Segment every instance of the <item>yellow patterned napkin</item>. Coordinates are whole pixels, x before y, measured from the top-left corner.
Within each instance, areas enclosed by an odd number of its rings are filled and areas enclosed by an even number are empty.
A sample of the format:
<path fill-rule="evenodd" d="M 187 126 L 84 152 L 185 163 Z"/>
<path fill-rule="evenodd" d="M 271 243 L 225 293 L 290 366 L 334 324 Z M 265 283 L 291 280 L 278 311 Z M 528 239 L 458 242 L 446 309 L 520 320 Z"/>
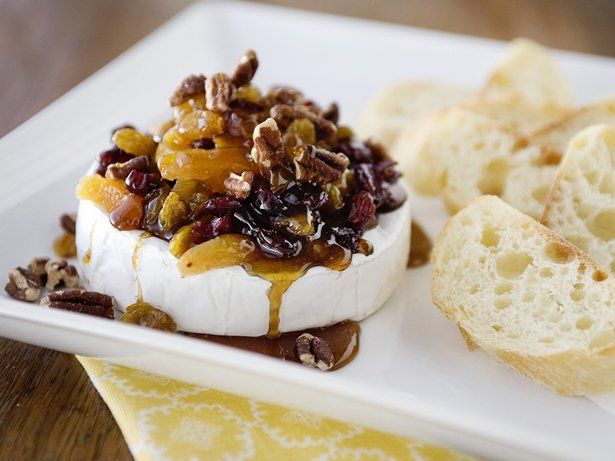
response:
<path fill-rule="evenodd" d="M 332 460 L 374 461 L 378 460 L 465 461 L 473 459 L 444 449 L 302 412 L 259 402 L 216 390 L 200 387 L 93 359 L 77 357 L 114 416 L 133 454 L 137 461 L 221 459 L 238 460 Z"/>

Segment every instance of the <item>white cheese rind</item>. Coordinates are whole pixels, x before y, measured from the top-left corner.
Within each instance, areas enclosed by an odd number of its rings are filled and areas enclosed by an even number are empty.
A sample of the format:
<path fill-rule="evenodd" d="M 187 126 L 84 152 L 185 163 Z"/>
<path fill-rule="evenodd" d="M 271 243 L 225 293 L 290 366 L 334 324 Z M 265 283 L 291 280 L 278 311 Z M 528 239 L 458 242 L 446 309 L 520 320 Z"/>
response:
<path fill-rule="evenodd" d="M 259 336 L 267 333 L 269 322 L 269 302 L 267 294 L 271 283 L 246 273 L 240 266 L 217 269 L 193 276 L 182 277 L 177 267 L 177 259 L 168 250 L 168 243 L 154 237 L 143 240 L 138 254 L 137 277 L 133 265 L 133 256 L 141 231 L 119 231 L 110 224 L 108 215 L 91 202 L 82 200 L 79 205 L 76 234 L 77 250 L 85 286 L 89 289 L 113 295 L 122 310 L 137 300 L 139 282 L 144 300 L 162 309 L 172 317 L 181 331 L 226 335 Z M 280 315 L 280 331 L 285 332 L 323 326 L 349 319 L 360 320 L 379 309 L 393 292 L 405 271 L 409 251 L 410 229 L 410 205 L 408 200 L 399 210 L 379 216 L 379 225 L 365 234 L 365 238 L 374 245 L 374 252 L 371 256 L 355 255 L 351 264 L 345 271 L 335 271 L 322 267 L 313 268 L 289 287 L 283 297 Z M 83 256 L 90 251 L 89 263 L 83 263 Z"/>

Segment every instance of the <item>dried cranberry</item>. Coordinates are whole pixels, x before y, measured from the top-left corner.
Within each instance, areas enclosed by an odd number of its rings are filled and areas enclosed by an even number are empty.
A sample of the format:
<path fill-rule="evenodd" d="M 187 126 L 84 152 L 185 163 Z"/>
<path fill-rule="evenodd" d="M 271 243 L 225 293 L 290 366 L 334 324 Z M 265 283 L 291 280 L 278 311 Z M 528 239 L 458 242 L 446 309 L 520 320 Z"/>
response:
<path fill-rule="evenodd" d="M 372 151 L 361 142 L 353 138 L 347 138 L 339 141 L 337 145 L 333 150 L 335 152 L 340 152 L 346 155 L 350 160 L 352 164 L 368 163 L 372 163 L 373 161 Z"/>
<path fill-rule="evenodd" d="M 359 190 L 369 192 L 377 202 L 381 192 L 381 185 L 374 171 L 373 165 L 369 164 L 361 164 L 354 167 L 355 178 Z"/>
<path fill-rule="evenodd" d="M 264 106 L 261 104 L 241 99 L 235 99 L 230 102 L 229 105 L 231 108 L 243 110 L 251 112 L 259 112 L 264 110 Z"/>
<path fill-rule="evenodd" d="M 346 248 L 351 249 L 354 247 L 359 238 L 356 230 L 350 227 L 340 226 L 336 226 L 331 229 L 332 235 L 335 237 L 335 241 L 340 245 Z"/>
<path fill-rule="evenodd" d="M 197 244 L 210 240 L 221 235 L 230 233 L 234 231 L 234 226 L 233 219 L 231 214 L 226 214 L 226 215 L 215 217 L 207 216 L 197 221 L 192 229 L 192 233 L 194 241 Z"/>
<path fill-rule="evenodd" d="M 306 206 L 314 210 L 317 210 L 327 203 L 328 197 L 325 191 L 318 187 L 307 184 L 294 183 L 294 184 L 284 190 L 281 194 L 281 200 L 288 206 Z"/>
<path fill-rule="evenodd" d="M 204 210 L 212 212 L 214 214 L 221 214 L 240 210 L 242 206 L 240 202 L 234 198 L 227 196 L 218 196 L 210 199 L 206 201 L 203 207 Z"/>
<path fill-rule="evenodd" d="M 210 138 L 201 138 L 196 140 L 191 143 L 191 146 L 196 149 L 204 149 L 208 150 L 213 149 L 215 148 L 215 144 L 213 140 Z"/>
<path fill-rule="evenodd" d="M 286 210 L 286 207 L 281 199 L 274 194 L 271 190 L 264 188 L 262 185 L 257 187 L 253 195 L 253 205 L 256 210 L 268 214 L 276 215 Z"/>
<path fill-rule="evenodd" d="M 156 173 L 146 173 L 135 170 L 132 170 L 125 180 L 125 183 L 129 191 L 140 196 L 145 196 L 159 185 L 160 181 L 160 176 Z"/>
<path fill-rule="evenodd" d="M 361 191 L 352 197 L 352 198 L 348 220 L 358 228 L 362 229 L 374 221 L 376 213 L 376 207 L 373 199 L 370 193 L 366 191 Z"/>
<path fill-rule="evenodd" d="M 373 168 L 375 174 L 378 179 L 382 182 L 387 182 L 392 184 L 396 182 L 400 177 L 400 173 L 395 168 L 396 163 L 392 160 L 388 159 L 375 164 Z"/>
<path fill-rule="evenodd" d="M 260 229 L 256 236 L 256 241 L 261 251 L 264 256 L 272 259 L 295 256 L 299 254 L 303 246 L 301 240 L 292 238 L 278 231 L 267 229 Z"/>
<path fill-rule="evenodd" d="M 106 172 L 108 166 L 114 163 L 123 163 L 131 159 L 133 157 L 117 147 L 114 147 L 110 149 L 102 152 L 98 154 L 97 159 L 98 166 L 96 172 L 98 175 L 104 176 Z"/>
<path fill-rule="evenodd" d="M 378 207 L 378 212 L 383 213 L 389 212 L 394 210 L 400 207 L 404 203 L 407 198 L 407 195 L 404 189 L 399 184 L 395 184 L 385 188 L 382 200 Z"/>

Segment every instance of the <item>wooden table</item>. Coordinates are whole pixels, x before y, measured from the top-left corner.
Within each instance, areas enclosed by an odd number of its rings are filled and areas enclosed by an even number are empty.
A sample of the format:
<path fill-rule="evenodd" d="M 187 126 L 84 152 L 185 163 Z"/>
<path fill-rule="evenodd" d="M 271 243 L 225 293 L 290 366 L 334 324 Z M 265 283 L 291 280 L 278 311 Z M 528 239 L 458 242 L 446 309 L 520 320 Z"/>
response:
<path fill-rule="evenodd" d="M 32 0 L 0 0 L 0 136 L 8 132 L 151 31 L 189 3 L 189 0 L 133 0 L 129 2 L 118 0 L 74 0 L 39 2 Z M 132 459 L 127 446 L 110 413 L 74 357 L 0 338 L 0 459 L 75 460 L 106 459 Z M 268 3 L 300 7 L 337 14 L 351 14 L 361 17 L 507 40 L 523 34 L 547 45 L 573 50 L 615 56 L 613 29 L 615 22 L 615 3 L 608 0 L 500 0 L 392 0 L 380 1 L 358 0 L 313 0 L 309 2 L 294 0 L 275 0 Z"/>

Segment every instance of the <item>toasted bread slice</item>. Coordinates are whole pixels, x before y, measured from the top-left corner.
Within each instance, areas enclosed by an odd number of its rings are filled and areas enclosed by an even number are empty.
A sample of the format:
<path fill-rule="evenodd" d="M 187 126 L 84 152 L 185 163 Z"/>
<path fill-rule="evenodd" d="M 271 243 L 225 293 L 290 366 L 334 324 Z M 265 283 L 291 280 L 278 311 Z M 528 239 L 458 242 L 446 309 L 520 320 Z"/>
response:
<path fill-rule="evenodd" d="M 359 116 L 354 127 L 362 137 L 374 137 L 388 147 L 392 145 L 403 128 L 421 116 L 467 100 L 471 97 L 472 92 L 464 88 L 431 82 L 409 81 L 395 84 L 384 88 L 375 95 Z"/>
<path fill-rule="evenodd" d="M 567 108 L 572 106 L 574 101 L 573 94 L 570 84 L 561 71 L 555 61 L 549 54 L 548 50 L 537 43 L 523 38 L 519 38 L 512 41 L 505 56 L 489 78 L 481 93 L 482 98 L 498 98 L 504 95 L 521 95 L 525 100 L 532 101 L 535 105 Z"/>
<path fill-rule="evenodd" d="M 615 278 L 585 253 L 533 219 L 523 214 L 496 197 L 486 196 L 477 199 L 451 219 L 437 240 L 432 255 L 434 270 L 432 285 L 433 300 L 446 316 L 455 321 L 471 341 L 498 359 L 562 394 L 581 395 L 615 390 Z"/>
<path fill-rule="evenodd" d="M 598 125 L 585 129 L 574 137 L 560 166 L 548 198 L 542 218 L 542 223 L 585 251 L 603 266 L 615 273 L 615 125 Z"/>

